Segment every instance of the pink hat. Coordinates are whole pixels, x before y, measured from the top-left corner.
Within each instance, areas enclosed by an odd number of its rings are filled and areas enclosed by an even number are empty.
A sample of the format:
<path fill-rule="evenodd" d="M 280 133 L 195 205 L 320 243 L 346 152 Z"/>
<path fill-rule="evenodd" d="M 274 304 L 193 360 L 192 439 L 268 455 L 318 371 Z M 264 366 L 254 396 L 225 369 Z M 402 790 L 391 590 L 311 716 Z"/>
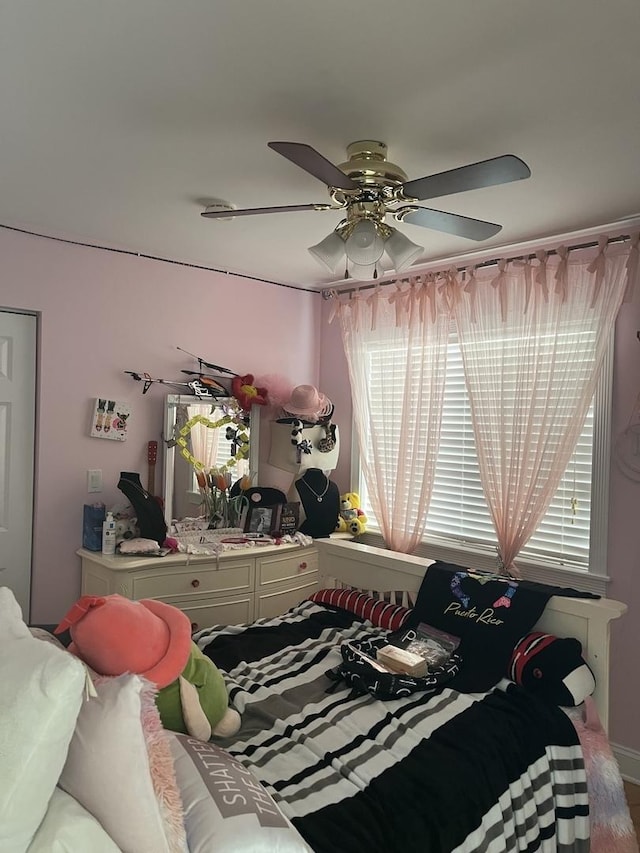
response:
<path fill-rule="evenodd" d="M 126 672 L 140 675 L 162 688 L 173 682 L 183 671 L 191 650 L 191 624 L 189 618 L 176 607 L 159 601 L 147 599 L 132 601 L 117 594 L 101 597 L 84 595 L 74 604 L 53 633 L 60 633 L 69 628 L 73 642 L 68 649 L 101 675 L 116 676 Z"/>
<path fill-rule="evenodd" d="M 316 420 L 330 414 L 332 410 L 332 406 L 331 402 L 325 395 L 321 393 L 312 385 L 299 385 L 292 390 L 289 401 L 283 404 L 283 409 L 289 414 L 306 417 L 312 420 Z"/>

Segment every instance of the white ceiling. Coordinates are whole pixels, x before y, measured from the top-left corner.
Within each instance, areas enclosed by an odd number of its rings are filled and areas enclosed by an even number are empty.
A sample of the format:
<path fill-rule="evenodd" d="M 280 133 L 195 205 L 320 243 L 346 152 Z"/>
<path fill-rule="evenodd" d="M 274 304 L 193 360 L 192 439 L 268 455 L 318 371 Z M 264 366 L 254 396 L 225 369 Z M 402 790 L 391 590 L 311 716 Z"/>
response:
<path fill-rule="evenodd" d="M 266 147 L 269 140 L 305 141 L 336 164 L 346 160 L 346 144 L 364 137 L 386 141 L 390 158 L 413 179 L 509 152 L 523 158 L 531 166 L 531 179 L 438 199 L 434 207 L 504 224 L 503 232 L 483 245 L 404 223 L 399 229 L 426 248 L 421 262 L 613 222 L 640 214 L 640 2 L 634 0 L 398 0 L 393 3 L 357 0 L 0 0 L 0 224 L 319 290 L 331 280 L 306 250 L 333 230 L 342 217 L 338 212 L 299 212 L 212 222 L 199 215 L 208 198 L 223 198 L 241 208 L 329 201 L 325 185 Z"/>

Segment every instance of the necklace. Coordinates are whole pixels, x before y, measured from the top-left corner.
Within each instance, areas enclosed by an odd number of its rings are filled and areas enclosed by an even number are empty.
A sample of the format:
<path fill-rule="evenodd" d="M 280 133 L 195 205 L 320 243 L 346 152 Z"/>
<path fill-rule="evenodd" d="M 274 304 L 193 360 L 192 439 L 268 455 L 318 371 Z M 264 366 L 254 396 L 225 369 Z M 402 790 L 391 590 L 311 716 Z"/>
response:
<path fill-rule="evenodd" d="M 139 493 L 142 497 L 147 498 L 151 496 L 149 492 L 138 482 L 134 480 L 127 478 L 121 477 L 119 482 L 127 484 L 134 487 L 137 493 Z"/>
<path fill-rule="evenodd" d="M 317 502 L 322 502 L 324 496 L 327 492 L 329 488 L 330 483 L 329 478 L 326 478 L 326 484 L 324 489 L 321 493 L 317 493 L 310 485 L 304 477 L 302 477 L 301 480 L 316 498 Z"/>

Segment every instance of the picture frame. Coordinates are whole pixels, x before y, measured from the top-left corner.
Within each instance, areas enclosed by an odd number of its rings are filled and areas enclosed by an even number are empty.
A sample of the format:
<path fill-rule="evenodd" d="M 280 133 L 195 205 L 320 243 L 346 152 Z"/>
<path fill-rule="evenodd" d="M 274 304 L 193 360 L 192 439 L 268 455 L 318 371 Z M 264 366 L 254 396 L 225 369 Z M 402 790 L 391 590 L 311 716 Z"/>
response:
<path fill-rule="evenodd" d="M 244 533 L 261 534 L 269 535 L 274 530 L 277 523 L 277 506 L 250 506 L 245 520 Z"/>
<path fill-rule="evenodd" d="M 92 406 L 90 433 L 90 437 L 120 441 L 125 441 L 127 437 L 131 408 L 128 402 L 111 400 L 106 398 L 96 398 Z"/>
<path fill-rule="evenodd" d="M 300 510 L 300 501 L 295 502 L 288 502 L 278 506 L 278 513 L 276 523 L 277 532 L 281 535 L 293 535 L 297 530 L 299 526 Z"/>

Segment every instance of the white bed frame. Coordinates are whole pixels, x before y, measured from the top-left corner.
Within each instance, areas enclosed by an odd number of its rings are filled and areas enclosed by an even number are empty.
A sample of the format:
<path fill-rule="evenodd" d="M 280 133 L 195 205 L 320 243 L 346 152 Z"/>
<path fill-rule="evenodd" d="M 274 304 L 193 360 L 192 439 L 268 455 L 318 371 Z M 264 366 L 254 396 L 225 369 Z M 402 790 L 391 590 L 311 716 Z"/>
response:
<path fill-rule="evenodd" d="M 315 541 L 319 552 L 320 586 L 325 587 L 348 585 L 365 590 L 417 592 L 430 561 L 351 541 L 324 539 Z M 608 730 L 609 710 L 609 680 L 610 622 L 624 614 L 628 608 L 625 604 L 611 599 L 584 599 L 555 596 L 547 603 L 544 614 L 535 627 L 560 637 L 575 637 L 582 643 L 584 656 L 594 673 L 596 681 L 594 697 L 603 726 Z"/>

